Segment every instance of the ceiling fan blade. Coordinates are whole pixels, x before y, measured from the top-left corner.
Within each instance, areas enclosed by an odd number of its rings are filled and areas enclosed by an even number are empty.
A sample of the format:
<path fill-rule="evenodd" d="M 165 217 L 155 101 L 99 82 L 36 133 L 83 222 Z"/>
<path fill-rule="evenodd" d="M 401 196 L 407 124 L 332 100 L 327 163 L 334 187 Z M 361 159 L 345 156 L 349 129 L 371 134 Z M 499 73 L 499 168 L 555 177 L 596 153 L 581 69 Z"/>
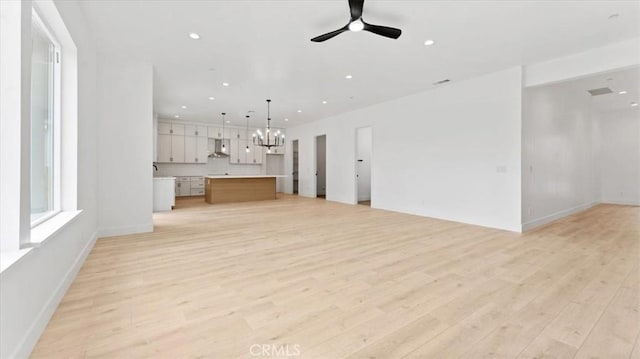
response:
<path fill-rule="evenodd" d="M 348 31 L 348 26 L 345 26 L 345 27 L 316 37 L 310 40 L 313 42 L 322 42 L 332 38 L 346 31 Z"/>
<path fill-rule="evenodd" d="M 349 0 L 349 4 L 351 15 L 351 21 L 354 21 L 358 19 L 362 16 L 364 0 Z"/>
<path fill-rule="evenodd" d="M 396 39 L 400 36 L 402 32 L 400 29 L 383 26 L 364 23 L 364 30 L 386 37 Z"/>

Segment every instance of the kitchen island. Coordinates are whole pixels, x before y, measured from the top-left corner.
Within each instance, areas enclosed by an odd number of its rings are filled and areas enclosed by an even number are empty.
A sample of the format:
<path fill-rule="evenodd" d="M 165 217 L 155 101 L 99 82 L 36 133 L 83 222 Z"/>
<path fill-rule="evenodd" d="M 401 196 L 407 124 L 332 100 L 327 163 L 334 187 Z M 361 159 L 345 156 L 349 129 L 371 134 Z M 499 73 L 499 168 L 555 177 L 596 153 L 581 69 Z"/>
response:
<path fill-rule="evenodd" d="M 276 200 L 276 178 L 287 176 L 275 175 L 252 175 L 242 176 L 220 175 L 210 175 L 205 177 L 205 201 L 210 204 L 256 201 L 267 200 Z"/>

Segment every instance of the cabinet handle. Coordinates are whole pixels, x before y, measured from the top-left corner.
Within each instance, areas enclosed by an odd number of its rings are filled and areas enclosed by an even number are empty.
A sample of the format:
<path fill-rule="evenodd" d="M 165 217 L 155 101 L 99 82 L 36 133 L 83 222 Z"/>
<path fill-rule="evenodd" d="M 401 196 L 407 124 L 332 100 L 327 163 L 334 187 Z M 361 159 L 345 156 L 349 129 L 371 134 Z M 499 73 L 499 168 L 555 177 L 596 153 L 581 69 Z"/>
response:
<path fill-rule="evenodd" d="M 173 134 L 173 129 L 171 129 L 170 132 L 170 134 Z"/>
<path fill-rule="evenodd" d="M 198 135 L 198 131 L 195 131 L 195 135 L 197 136 Z"/>
<path fill-rule="evenodd" d="M 174 161 L 173 160 L 173 157 L 170 157 L 170 162 Z"/>
<path fill-rule="evenodd" d="M 239 159 L 237 159 L 237 163 L 240 163 Z"/>
<path fill-rule="evenodd" d="M 195 158 L 195 162 L 198 162 L 198 158 Z"/>

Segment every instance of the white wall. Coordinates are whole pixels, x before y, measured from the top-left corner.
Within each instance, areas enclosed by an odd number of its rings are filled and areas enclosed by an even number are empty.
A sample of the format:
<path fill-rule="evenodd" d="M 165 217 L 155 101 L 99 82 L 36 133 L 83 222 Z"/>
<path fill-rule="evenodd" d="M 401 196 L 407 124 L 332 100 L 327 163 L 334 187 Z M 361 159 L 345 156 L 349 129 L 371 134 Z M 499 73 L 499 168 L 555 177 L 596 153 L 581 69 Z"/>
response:
<path fill-rule="evenodd" d="M 299 138 L 300 195 L 315 196 L 315 136 L 327 134 L 327 199 L 352 204 L 356 202 L 355 151 L 356 127 L 373 126 L 372 177 L 372 203 L 378 208 L 516 231 L 521 229 L 520 165 L 521 143 L 521 100 L 522 74 L 520 66 L 402 98 L 288 129 L 288 147 L 285 160 L 285 173 L 291 173 L 291 141 Z M 292 183 L 288 181 L 286 191 L 291 193 Z"/>
<path fill-rule="evenodd" d="M 640 112 L 636 107 L 626 110 L 600 114 L 599 126 L 601 131 L 600 147 L 601 151 L 599 168 L 601 183 L 600 196 L 602 202 L 608 203 L 640 205 Z"/>
<path fill-rule="evenodd" d="M 96 237 L 97 221 L 97 146 L 96 75 L 96 55 L 90 32 L 83 15 L 75 1 L 56 1 L 56 5 L 77 47 L 78 65 L 78 143 L 77 195 L 78 208 L 82 210 L 81 216 L 39 247 L 33 248 L 15 264 L 0 274 L 0 358 L 24 358 L 28 356 L 39 337 L 93 245 Z"/>
<path fill-rule="evenodd" d="M 566 82 L 547 86 L 527 88 L 523 93 L 523 153 L 522 166 L 523 226 L 525 230 L 547 223 L 572 213 L 588 208 L 598 201 L 596 152 L 595 142 L 599 136 L 594 125 L 597 118 L 591 102 L 591 95 L 578 83 Z"/>
<path fill-rule="evenodd" d="M 153 227 L 152 216 L 153 134 L 153 74 L 151 65 L 126 61 L 100 53 L 98 65 L 99 127 L 98 146 L 98 183 L 100 207 L 99 211 L 100 237 L 152 231 Z"/>

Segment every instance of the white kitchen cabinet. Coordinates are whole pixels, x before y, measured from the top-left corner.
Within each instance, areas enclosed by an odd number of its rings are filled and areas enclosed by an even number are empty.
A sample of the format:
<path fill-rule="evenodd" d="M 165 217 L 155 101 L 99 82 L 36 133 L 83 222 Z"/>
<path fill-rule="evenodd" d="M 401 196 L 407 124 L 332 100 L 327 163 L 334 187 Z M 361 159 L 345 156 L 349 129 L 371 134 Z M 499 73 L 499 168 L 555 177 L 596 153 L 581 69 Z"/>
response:
<path fill-rule="evenodd" d="M 159 121 L 158 124 L 158 134 L 163 135 L 168 135 L 172 134 L 171 129 L 172 129 L 171 122 L 163 122 Z"/>
<path fill-rule="evenodd" d="M 208 131 L 207 126 L 195 125 L 189 124 L 184 127 L 185 136 L 190 136 L 207 137 L 208 135 Z"/>
<path fill-rule="evenodd" d="M 249 163 L 256 164 L 263 164 L 264 147 L 260 146 L 256 146 L 252 144 L 251 139 L 247 142 L 249 143 L 250 151 L 250 155 L 247 160 Z"/>
<path fill-rule="evenodd" d="M 171 122 L 171 134 L 174 135 L 180 135 L 184 136 L 185 134 L 185 125 Z"/>
<path fill-rule="evenodd" d="M 172 135 L 168 134 L 158 134 L 157 141 L 157 162 L 171 162 Z"/>
<path fill-rule="evenodd" d="M 190 196 L 203 196 L 204 194 L 204 178 L 199 176 L 195 177 L 190 177 Z"/>
<path fill-rule="evenodd" d="M 158 125 L 157 152 L 157 162 L 183 163 L 185 160 L 185 138 L 184 133 L 185 129 L 185 125 L 168 122 L 160 122 L 159 120 Z"/>
<path fill-rule="evenodd" d="M 191 191 L 190 178 L 188 177 L 178 177 L 176 180 L 176 196 L 182 197 L 191 195 Z"/>
<path fill-rule="evenodd" d="M 171 135 L 171 156 L 169 162 L 180 163 L 185 163 L 185 136 L 181 135 Z"/>
<path fill-rule="evenodd" d="M 224 131 L 223 131 L 222 127 L 212 126 L 208 126 L 207 129 L 208 136 L 209 138 L 222 139 L 224 135 L 225 140 L 226 139 L 230 139 L 230 129 L 226 127 L 225 126 Z"/>
<path fill-rule="evenodd" d="M 240 158 L 239 144 L 240 140 L 232 138 L 230 141 L 229 150 L 229 158 L 230 164 L 239 164 L 246 163 L 243 161 L 245 160 Z"/>
<path fill-rule="evenodd" d="M 175 204 L 175 177 L 157 177 L 153 179 L 153 212 L 166 211 L 170 211 Z"/>
<path fill-rule="evenodd" d="M 185 158 L 184 162 L 187 163 L 196 163 L 197 159 L 197 137 L 188 135 L 189 136 L 184 136 L 185 150 L 184 149 Z M 195 129 L 194 132 L 195 134 Z"/>
<path fill-rule="evenodd" d="M 185 163 L 198 163 L 203 164 L 207 163 L 208 157 L 208 151 L 207 144 L 208 138 L 204 137 L 188 136 L 184 136 L 185 140 Z"/>

